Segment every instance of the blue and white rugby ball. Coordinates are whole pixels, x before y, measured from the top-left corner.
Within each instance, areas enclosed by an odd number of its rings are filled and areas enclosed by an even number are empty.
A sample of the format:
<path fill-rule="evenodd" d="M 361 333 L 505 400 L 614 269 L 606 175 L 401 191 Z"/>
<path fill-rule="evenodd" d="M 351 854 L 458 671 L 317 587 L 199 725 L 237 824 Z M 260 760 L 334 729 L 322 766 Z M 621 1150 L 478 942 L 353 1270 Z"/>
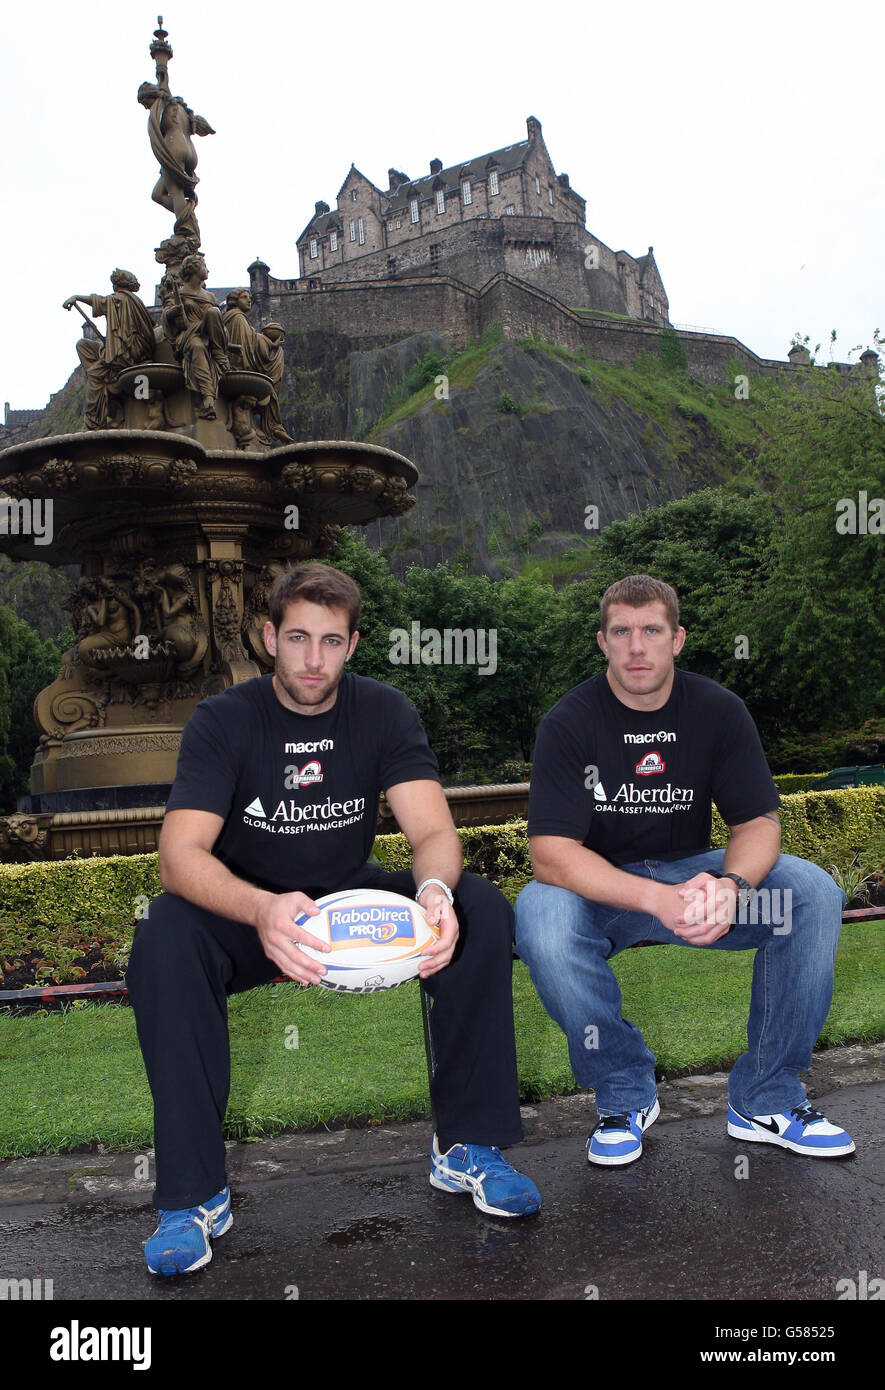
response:
<path fill-rule="evenodd" d="M 328 954 L 302 944 L 301 949 L 328 969 L 321 981 L 323 987 L 339 991 L 365 994 L 390 989 L 417 976 L 421 957 L 425 950 L 439 939 L 439 929 L 429 923 L 421 907 L 413 900 L 395 893 L 369 889 L 341 890 L 316 899 L 319 915 L 301 914 L 295 923 L 332 947 Z"/>

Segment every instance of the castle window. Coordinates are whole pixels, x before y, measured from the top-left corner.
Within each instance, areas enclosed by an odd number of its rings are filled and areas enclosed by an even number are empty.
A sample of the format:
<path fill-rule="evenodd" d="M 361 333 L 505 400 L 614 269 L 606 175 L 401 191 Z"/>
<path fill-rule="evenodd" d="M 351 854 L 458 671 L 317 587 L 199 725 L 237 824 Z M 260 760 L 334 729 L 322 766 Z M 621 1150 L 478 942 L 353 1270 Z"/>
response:
<path fill-rule="evenodd" d="M 410 211 L 411 221 L 414 225 L 419 222 L 419 205 L 417 197 L 410 200 Z"/>
<path fill-rule="evenodd" d="M 505 215 L 515 215 L 515 206 L 512 204 L 508 204 L 505 208 Z"/>
<path fill-rule="evenodd" d="M 356 227 L 355 220 L 351 219 L 349 225 L 350 241 L 353 242 L 356 240 Z"/>
<path fill-rule="evenodd" d="M 337 251 L 338 247 L 338 236 L 336 230 L 332 230 L 330 233 L 330 250 L 333 252 Z"/>
<path fill-rule="evenodd" d="M 438 266 L 440 250 L 439 244 L 431 244 L 429 249 L 431 266 L 435 268 Z"/>
<path fill-rule="evenodd" d="M 400 219 L 399 217 L 396 221 L 396 229 L 400 229 L 402 224 Z"/>
<path fill-rule="evenodd" d="M 438 189 L 436 192 L 436 210 L 438 214 L 443 214 L 445 210 L 445 193 L 443 189 Z"/>
<path fill-rule="evenodd" d="M 498 170 L 491 170 L 489 177 L 489 192 L 490 196 L 494 196 L 498 194 L 499 190 Z"/>
<path fill-rule="evenodd" d="M 358 189 L 354 188 L 350 190 L 350 196 L 352 201 L 356 201 L 358 194 Z"/>
<path fill-rule="evenodd" d="M 316 237 L 312 237 L 310 240 L 310 257 L 315 260 L 318 256 L 318 246 Z"/>
<path fill-rule="evenodd" d="M 537 175 L 535 178 L 536 191 L 539 197 L 541 193 L 540 180 Z"/>
<path fill-rule="evenodd" d="M 465 205 L 470 205 L 472 202 L 472 195 L 470 179 L 469 179 L 462 182 L 462 197 Z"/>
<path fill-rule="evenodd" d="M 551 206 L 555 205 L 554 204 L 554 194 L 552 185 L 548 185 L 548 201 Z"/>
<path fill-rule="evenodd" d="M 359 234 L 358 238 L 360 246 L 361 245 L 365 244 L 365 230 L 363 217 L 358 218 L 358 230 Z"/>

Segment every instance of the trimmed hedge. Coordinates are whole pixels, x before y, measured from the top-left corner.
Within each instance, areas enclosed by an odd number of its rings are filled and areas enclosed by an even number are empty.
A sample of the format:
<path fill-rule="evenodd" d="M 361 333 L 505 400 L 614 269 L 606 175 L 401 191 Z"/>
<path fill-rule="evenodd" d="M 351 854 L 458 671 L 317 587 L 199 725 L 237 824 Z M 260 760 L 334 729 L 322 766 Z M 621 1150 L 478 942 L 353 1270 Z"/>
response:
<path fill-rule="evenodd" d="M 813 783 L 825 776 L 826 772 L 818 772 L 814 773 L 793 773 L 773 774 L 773 780 L 781 796 L 805 791 L 810 789 Z"/>
<path fill-rule="evenodd" d="M 102 946 L 104 955 L 124 967 L 136 921 L 143 916 L 150 900 L 162 891 L 155 854 L 0 866 L 0 968 L 5 958 L 39 950 L 49 967 L 69 965 L 71 957 L 82 954 L 76 946 L 94 941 Z M 857 850 L 885 837 L 885 788 L 876 786 L 787 795 L 781 804 L 782 850 L 827 866 L 835 862 L 848 862 Z M 468 827 L 459 830 L 467 870 L 495 880 L 511 901 L 532 874 L 525 820 L 516 820 L 500 826 Z M 374 856 L 389 871 L 410 867 L 412 850 L 402 833 L 377 837 Z M 714 808 L 712 842 L 718 848 L 727 843 L 727 828 Z"/>

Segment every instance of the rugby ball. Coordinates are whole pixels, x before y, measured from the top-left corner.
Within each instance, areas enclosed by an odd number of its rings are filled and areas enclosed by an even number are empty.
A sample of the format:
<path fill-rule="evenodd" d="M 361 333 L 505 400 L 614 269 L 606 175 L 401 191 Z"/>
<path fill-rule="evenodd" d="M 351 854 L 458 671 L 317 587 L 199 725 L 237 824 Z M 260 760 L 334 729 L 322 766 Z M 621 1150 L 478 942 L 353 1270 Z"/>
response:
<path fill-rule="evenodd" d="M 430 923 L 417 902 L 399 894 L 371 889 L 355 889 L 335 892 L 316 899 L 320 914 L 301 914 L 294 923 L 331 946 L 331 952 L 325 953 L 301 944 L 301 950 L 324 965 L 327 971 L 320 982 L 323 987 L 342 992 L 366 994 L 390 989 L 416 977 L 423 951 L 439 939 L 439 929 Z"/>

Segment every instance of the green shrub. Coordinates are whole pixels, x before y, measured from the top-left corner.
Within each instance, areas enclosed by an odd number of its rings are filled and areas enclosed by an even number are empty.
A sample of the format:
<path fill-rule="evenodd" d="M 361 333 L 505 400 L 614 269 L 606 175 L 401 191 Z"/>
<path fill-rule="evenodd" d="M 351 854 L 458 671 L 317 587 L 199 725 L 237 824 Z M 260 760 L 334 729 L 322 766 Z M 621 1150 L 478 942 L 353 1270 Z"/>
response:
<path fill-rule="evenodd" d="M 11 966 L 26 953 L 39 952 L 41 979 L 61 983 L 79 976 L 71 962 L 92 946 L 100 944 L 105 959 L 124 966 L 135 927 L 151 899 L 161 893 L 156 854 L 0 866 L 0 923 L 4 945 L 0 957 L 0 971 L 8 958 Z M 862 860 L 865 874 L 885 870 L 885 786 L 785 795 L 780 810 L 784 851 L 845 873 Z M 494 826 L 462 827 L 458 832 L 464 851 L 465 869 L 495 881 L 512 902 L 532 874 L 525 819 Z M 378 835 L 374 848 L 374 859 L 391 872 L 411 867 L 412 850 L 404 834 Z M 711 840 L 715 848 L 727 843 L 727 829 L 714 808 Z"/>
<path fill-rule="evenodd" d="M 677 333 L 672 329 L 665 329 L 660 336 L 658 350 L 660 361 L 667 370 L 687 371 L 687 359 L 684 347 Z"/>

